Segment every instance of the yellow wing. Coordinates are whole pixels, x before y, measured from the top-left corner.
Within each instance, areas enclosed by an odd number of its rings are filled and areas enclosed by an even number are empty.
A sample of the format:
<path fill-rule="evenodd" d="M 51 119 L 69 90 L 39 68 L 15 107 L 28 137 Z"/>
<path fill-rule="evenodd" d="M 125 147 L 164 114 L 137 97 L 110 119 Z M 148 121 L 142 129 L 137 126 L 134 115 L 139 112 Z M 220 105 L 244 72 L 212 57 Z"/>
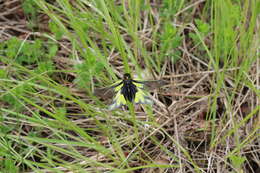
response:
<path fill-rule="evenodd" d="M 121 89 L 123 85 L 124 84 L 120 84 L 120 81 L 116 83 L 114 90 L 116 93 L 116 95 L 114 99 L 112 104 L 107 108 L 110 110 L 111 110 L 121 107 L 122 105 L 126 105 L 126 101 L 123 95 L 122 93 L 121 95 Z"/>
<path fill-rule="evenodd" d="M 136 84 L 137 90 L 135 97 L 134 103 L 139 104 L 153 104 L 153 101 L 149 98 L 148 94 L 144 91 L 144 84 L 140 83 L 138 83 L 134 82 L 135 86 Z"/>

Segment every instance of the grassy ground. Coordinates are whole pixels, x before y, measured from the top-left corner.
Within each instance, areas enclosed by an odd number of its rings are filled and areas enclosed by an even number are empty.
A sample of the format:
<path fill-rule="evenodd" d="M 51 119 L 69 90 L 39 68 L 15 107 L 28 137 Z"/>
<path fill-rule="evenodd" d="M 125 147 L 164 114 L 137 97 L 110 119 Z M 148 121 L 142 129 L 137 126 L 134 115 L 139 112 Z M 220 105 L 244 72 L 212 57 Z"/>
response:
<path fill-rule="evenodd" d="M 260 118 L 259 114 L 260 96 L 260 61 L 259 57 L 260 1 L 254 0 L 191 0 L 164 0 L 160 1 L 136 0 L 129 1 L 65 0 L 48 1 L 42 0 L 9 0 L 0 3 L 0 172 L 12 173 L 21 172 L 141 172 L 145 173 L 170 172 L 234 172 L 255 173 L 260 172 Z M 107 108 L 113 97 L 100 93 L 93 94 L 99 88 L 109 86 L 126 72 L 144 80 L 162 80 L 168 84 L 150 91 L 154 105 L 137 105 L 127 110 L 117 109 L 110 112 Z"/>

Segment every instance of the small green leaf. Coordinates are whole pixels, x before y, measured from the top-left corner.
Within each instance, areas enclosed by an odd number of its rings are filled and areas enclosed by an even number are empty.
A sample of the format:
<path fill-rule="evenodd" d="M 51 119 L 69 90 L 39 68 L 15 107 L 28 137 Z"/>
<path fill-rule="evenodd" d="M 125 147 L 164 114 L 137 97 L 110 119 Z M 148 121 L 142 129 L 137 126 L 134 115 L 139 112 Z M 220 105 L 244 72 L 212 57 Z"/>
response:
<path fill-rule="evenodd" d="M 60 27 L 58 27 L 58 26 L 55 22 L 51 21 L 49 23 L 49 28 L 51 31 L 51 32 L 55 34 L 55 38 L 58 40 L 60 40 L 62 37 L 64 33 L 63 30 L 62 31 Z"/>
<path fill-rule="evenodd" d="M 231 158 L 230 159 L 232 164 L 235 168 L 241 168 L 242 164 L 245 162 L 246 158 L 247 157 L 242 156 L 244 157 L 233 155 L 229 157 Z"/>
<path fill-rule="evenodd" d="M 199 19 L 195 19 L 195 22 L 199 31 L 205 35 L 209 33 L 210 29 L 210 25 L 207 23 Z"/>
<path fill-rule="evenodd" d="M 179 35 L 178 36 L 177 28 L 175 27 L 170 23 L 165 23 L 164 26 L 164 31 L 161 36 L 161 42 L 160 47 L 161 45 L 161 51 L 160 51 L 162 55 L 161 57 L 165 57 L 165 55 L 172 57 L 173 57 L 173 52 L 175 52 L 175 49 L 180 46 L 183 39 L 183 37 Z"/>
<path fill-rule="evenodd" d="M 24 0 L 22 4 L 23 11 L 24 11 L 26 15 L 29 15 L 36 16 L 37 12 L 37 9 L 39 8 L 36 8 L 37 6 L 34 1 L 35 0 Z"/>
<path fill-rule="evenodd" d="M 197 34 L 193 33 L 189 33 L 189 37 L 191 38 L 194 43 L 195 44 L 199 44 L 201 42 Z"/>
<path fill-rule="evenodd" d="M 48 57 L 51 58 L 55 56 L 58 50 L 58 48 L 57 44 L 52 44 L 51 46 L 50 44 L 49 50 Z"/>
<path fill-rule="evenodd" d="M 18 171 L 18 170 L 15 164 L 15 161 L 8 158 L 7 157 L 4 161 L 4 170 L 9 173 L 17 173 Z"/>
<path fill-rule="evenodd" d="M 94 72 L 95 70 L 95 74 L 99 74 L 104 68 L 104 67 L 103 63 L 99 62 L 98 61 L 95 65 L 95 69 Z"/>
<path fill-rule="evenodd" d="M 53 62 L 51 61 L 42 61 L 44 62 L 40 62 L 39 61 L 38 66 L 36 70 L 36 72 L 41 73 L 53 70 L 54 69 Z"/>
<path fill-rule="evenodd" d="M 7 77 L 7 71 L 3 69 L 0 69 L 0 78 L 3 79 Z"/>
<path fill-rule="evenodd" d="M 6 49 L 6 53 L 7 57 L 12 59 L 16 56 L 19 49 L 21 45 L 21 41 L 15 37 L 12 37 L 11 39 L 6 42 L 7 47 Z"/>

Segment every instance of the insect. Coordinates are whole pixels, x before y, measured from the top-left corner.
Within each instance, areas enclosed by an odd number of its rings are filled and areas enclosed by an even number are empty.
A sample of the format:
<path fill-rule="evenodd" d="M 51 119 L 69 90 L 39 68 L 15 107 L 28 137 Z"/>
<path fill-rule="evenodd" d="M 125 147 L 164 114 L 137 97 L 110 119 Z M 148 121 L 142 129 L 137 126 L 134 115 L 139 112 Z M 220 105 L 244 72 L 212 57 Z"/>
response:
<path fill-rule="evenodd" d="M 113 100 L 113 103 L 109 106 L 109 110 L 113 110 L 114 109 L 123 106 L 121 105 L 126 105 L 128 101 L 133 103 L 140 104 L 152 104 L 153 102 L 149 97 L 144 88 L 145 83 L 140 81 L 133 80 L 128 72 L 123 76 L 123 80 L 119 81 L 119 83 L 111 87 L 113 87 L 116 94 Z"/>
<path fill-rule="evenodd" d="M 111 105 L 109 105 L 108 109 L 111 110 L 118 108 L 124 105 L 127 105 L 127 102 L 131 102 L 137 104 L 153 104 L 153 102 L 149 96 L 146 90 L 153 90 L 167 84 L 167 82 L 163 80 L 142 81 L 132 79 L 130 73 L 125 73 L 122 80 L 120 80 L 111 86 L 110 87 L 100 88 L 96 88 L 94 92 L 94 95 L 99 97 L 103 99 L 101 100 L 106 100 L 113 97 L 114 95 L 113 101 Z"/>

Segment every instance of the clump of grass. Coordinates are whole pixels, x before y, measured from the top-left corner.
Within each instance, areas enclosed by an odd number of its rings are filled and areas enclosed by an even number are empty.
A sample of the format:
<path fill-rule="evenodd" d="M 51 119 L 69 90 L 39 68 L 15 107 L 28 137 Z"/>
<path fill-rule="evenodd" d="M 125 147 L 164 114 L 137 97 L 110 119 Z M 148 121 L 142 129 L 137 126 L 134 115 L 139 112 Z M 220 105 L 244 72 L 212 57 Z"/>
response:
<path fill-rule="evenodd" d="M 258 20 L 259 3 L 255 1 L 233 1 L 229 0 L 205 1 L 176 1 L 166 0 L 161 2 L 139 1 L 73 1 L 59 0 L 50 3 L 43 0 L 32 1 L 26 0 L 23 5 L 27 18 L 33 22 L 33 29 L 37 30 L 39 19 L 48 17 L 46 22 L 47 32 L 32 33 L 28 30 L 22 30 L 28 35 L 22 39 L 11 37 L 0 43 L 0 115 L 0 169 L 6 172 L 44 171 L 61 172 L 71 171 L 76 172 L 218 172 L 255 172 L 259 161 L 259 87 L 259 32 Z M 108 98 L 97 98 L 94 94 L 95 88 L 108 86 L 125 72 L 129 72 L 142 76 L 149 76 L 155 79 L 162 79 L 170 83 L 159 90 L 152 91 L 152 96 L 155 103 L 153 106 L 136 106 L 124 111 L 120 110 L 110 111 L 106 110 Z M 37 4 L 37 8 L 32 9 L 31 3 Z M 19 34 L 20 29 L 15 28 L 15 34 Z M 7 30 L 5 35 L 10 35 L 11 30 Z M 6 17 L 15 20 L 12 15 Z"/>

